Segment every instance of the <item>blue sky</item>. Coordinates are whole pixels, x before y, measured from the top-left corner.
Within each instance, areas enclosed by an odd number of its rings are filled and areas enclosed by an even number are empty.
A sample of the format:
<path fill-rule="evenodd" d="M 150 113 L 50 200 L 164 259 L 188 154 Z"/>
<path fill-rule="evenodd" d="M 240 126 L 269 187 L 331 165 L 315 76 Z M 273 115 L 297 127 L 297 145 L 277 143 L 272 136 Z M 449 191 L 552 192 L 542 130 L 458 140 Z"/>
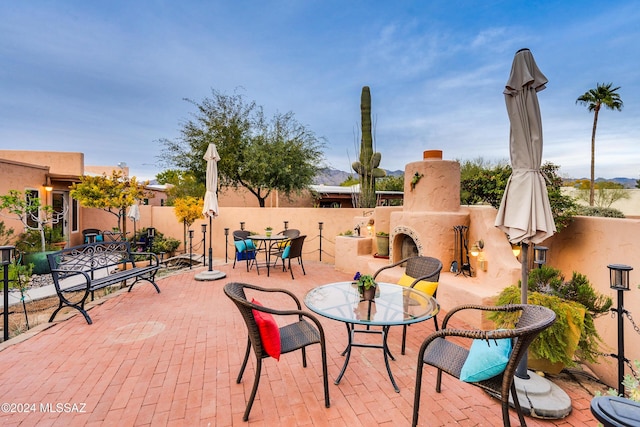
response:
<path fill-rule="evenodd" d="M 596 177 L 640 177 L 640 8 L 634 1 L 369 1 L 300 0 L 278 1 L 144 1 L 8 1 L 0 1 L 0 148 L 85 152 L 86 165 L 112 165 L 126 161 L 133 175 L 147 179 L 164 169 L 158 165 L 161 138 L 177 138 L 181 125 L 195 110 L 184 98 L 201 101 L 214 89 L 230 95 L 236 91 L 263 106 L 268 115 L 293 111 L 297 120 L 326 140 L 326 165 L 349 172 L 359 143 L 360 93 L 363 85 L 371 87 L 376 150 L 382 153 L 381 167 L 394 171 L 421 159 L 424 149 L 442 149 L 446 159 L 508 160 L 509 123 L 502 94 L 516 50 L 528 46 L 549 83 L 539 95 L 544 131 L 544 159 L 559 164 L 564 177 L 589 176 L 592 114 L 574 101 L 599 82 L 615 83 L 625 105 L 621 112 L 605 110 L 600 115 L 596 145 Z"/>

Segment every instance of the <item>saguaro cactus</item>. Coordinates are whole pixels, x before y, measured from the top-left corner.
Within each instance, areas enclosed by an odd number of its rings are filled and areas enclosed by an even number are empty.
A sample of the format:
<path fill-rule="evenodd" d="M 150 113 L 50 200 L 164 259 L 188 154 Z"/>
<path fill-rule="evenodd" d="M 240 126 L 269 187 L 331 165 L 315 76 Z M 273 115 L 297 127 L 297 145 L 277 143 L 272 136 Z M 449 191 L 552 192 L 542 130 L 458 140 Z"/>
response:
<path fill-rule="evenodd" d="M 362 88 L 361 101 L 361 129 L 362 133 L 359 160 L 352 164 L 352 168 L 360 176 L 360 190 L 359 207 L 371 208 L 376 206 L 375 183 L 375 179 L 386 176 L 386 172 L 382 169 L 378 169 L 381 159 L 381 154 L 377 152 L 373 152 L 373 143 L 371 117 L 371 98 L 370 89 L 367 85 Z"/>

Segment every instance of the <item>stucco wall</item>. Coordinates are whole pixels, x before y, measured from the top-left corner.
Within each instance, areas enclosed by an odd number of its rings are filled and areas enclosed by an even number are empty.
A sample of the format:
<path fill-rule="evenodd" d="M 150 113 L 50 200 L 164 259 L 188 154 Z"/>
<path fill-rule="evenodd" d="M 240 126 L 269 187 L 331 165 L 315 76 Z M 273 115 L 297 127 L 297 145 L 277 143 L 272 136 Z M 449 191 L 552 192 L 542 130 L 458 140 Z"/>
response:
<path fill-rule="evenodd" d="M 45 165 L 49 166 L 50 173 L 54 174 L 65 175 L 79 176 L 83 175 L 84 167 L 84 154 L 77 152 L 34 151 L 8 150 L 0 150 L 0 158 L 8 159 L 33 165 Z"/>
<path fill-rule="evenodd" d="M 617 291 L 610 289 L 609 264 L 625 264 L 635 268 L 630 273 L 631 290 L 624 293 L 624 308 L 637 323 L 640 318 L 640 290 L 637 286 L 640 282 L 640 253 L 637 248 L 637 243 L 640 238 L 640 219 L 614 219 L 587 217 L 577 217 L 571 225 L 545 243 L 549 248 L 547 257 L 550 265 L 562 270 L 568 279 L 574 271 L 584 274 L 600 293 L 611 296 L 614 301 L 614 309 L 617 305 Z M 618 354 L 617 343 L 617 315 L 606 314 L 596 319 L 596 326 L 607 347 L 602 352 Z M 640 360 L 640 334 L 634 330 L 634 324 L 624 315 L 625 356 L 630 360 Z M 603 363 L 591 367 L 597 375 L 607 383 L 614 386 L 617 382 L 617 361 L 610 357 L 601 359 Z"/>
<path fill-rule="evenodd" d="M 354 217 L 363 213 L 361 209 L 282 208 L 267 209 L 259 208 L 221 207 L 220 215 L 211 221 L 213 228 L 213 254 L 216 259 L 225 259 L 225 228 L 229 228 L 228 248 L 229 260 L 233 261 L 234 250 L 232 232 L 240 228 L 240 222 L 245 221 L 245 229 L 261 234 L 266 226 L 273 226 L 275 233 L 285 228 L 283 221 L 288 221 L 288 227 L 298 229 L 307 236 L 303 248 L 304 257 L 313 260 L 320 260 L 320 235 L 319 222 L 323 222 L 322 227 L 322 262 L 334 263 L 335 251 L 335 239 L 337 235 L 353 228 Z M 183 241 L 183 225 L 177 220 L 172 207 L 140 206 L 141 220 L 136 224 L 136 228 L 154 226 L 159 232 Z M 115 215 L 95 209 L 83 209 L 84 228 L 97 228 L 103 230 L 109 230 L 117 224 Z M 202 253 L 202 246 L 197 251 L 195 248 L 202 240 L 201 224 L 207 223 L 207 243 L 209 239 L 209 221 L 204 218 L 195 222 L 190 228 L 194 231 L 194 253 Z M 133 232 L 133 221 L 127 219 L 127 231 Z M 185 251 L 182 246 L 179 251 Z"/>

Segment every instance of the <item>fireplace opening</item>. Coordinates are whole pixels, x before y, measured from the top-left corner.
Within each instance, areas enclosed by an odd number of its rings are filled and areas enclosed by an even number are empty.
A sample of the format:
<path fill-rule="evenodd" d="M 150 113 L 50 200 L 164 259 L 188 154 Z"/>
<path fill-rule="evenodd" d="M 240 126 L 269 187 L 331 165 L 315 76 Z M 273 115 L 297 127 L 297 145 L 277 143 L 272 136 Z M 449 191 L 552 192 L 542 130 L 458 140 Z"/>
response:
<path fill-rule="evenodd" d="M 408 258 L 409 257 L 418 256 L 419 254 L 418 248 L 413 238 L 407 235 L 402 235 L 401 251 L 401 255 L 400 259 Z"/>

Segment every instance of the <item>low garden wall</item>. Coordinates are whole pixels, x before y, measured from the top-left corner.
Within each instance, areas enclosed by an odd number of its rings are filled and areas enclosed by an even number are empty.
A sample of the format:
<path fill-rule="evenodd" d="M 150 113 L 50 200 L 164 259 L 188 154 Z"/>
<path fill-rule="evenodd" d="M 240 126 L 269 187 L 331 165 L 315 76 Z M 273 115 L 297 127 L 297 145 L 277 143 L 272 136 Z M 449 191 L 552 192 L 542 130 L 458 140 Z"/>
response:
<path fill-rule="evenodd" d="M 634 268 L 630 276 L 631 290 L 624 294 L 624 307 L 634 319 L 640 319 L 640 275 L 640 254 L 636 244 L 640 239 L 640 219 L 615 219 L 584 217 L 577 217 L 566 229 L 541 244 L 549 248 L 547 255 L 548 264 L 563 271 L 568 280 L 574 270 L 585 275 L 599 292 L 613 298 L 615 307 L 617 303 L 617 292 L 609 288 L 609 275 L 608 264 L 625 264 Z M 370 214 L 375 220 L 375 211 L 359 209 L 281 208 L 221 208 L 220 216 L 212 220 L 213 230 L 213 250 L 214 258 L 233 262 L 234 248 L 231 233 L 240 227 L 240 222 L 244 221 L 246 230 L 262 233 L 266 226 L 272 226 L 276 232 L 284 229 L 284 221 L 288 221 L 288 227 L 298 229 L 307 236 L 303 251 L 303 259 L 335 264 L 336 236 L 352 229 Z M 488 269 L 499 267 L 496 258 L 511 256 L 509 250 L 495 252 L 493 248 L 509 245 L 503 235 L 485 232 L 492 224 L 495 214 L 487 213 L 490 207 L 467 207 L 472 212 L 468 239 L 472 242 L 482 237 L 488 255 L 494 253 L 488 260 Z M 183 241 L 183 225 L 177 221 L 171 207 L 141 206 L 141 220 L 136 224 L 136 228 L 152 226 L 166 235 Z M 596 326 L 605 343 L 604 353 L 617 353 L 617 315 L 603 315 L 596 320 Z M 108 230 L 116 224 L 115 216 L 93 209 L 83 209 L 84 228 L 96 228 Z M 629 319 L 625 315 L 625 356 L 631 360 L 640 360 L 640 338 Z M 614 387 L 617 382 L 617 360 L 610 357 L 604 357 L 601 364 L 590 367 L 601 380 Z M 190 227 L 194 230 L 193 253 L 203 253 L 201 224 L 210 222 L 202 218 Z M 492 287 L 505 287 L 513 284 L 513 275 L 507 274 L 503 279 L 505 283 L 491 283 Z M 133 222 L 128 219 L 127 230 L 133 232 Z M 71 244 L 79 244 L 81 237 L 80 233 Z M 225 228 L 229 229 L 228 242 L 225 238 Z M 360 234 L 367 236 L 367 230 L 363 227 Z M 481 275 L 472 279 L 477 282 L 482 279 Z M 442 260 L 446 270 L 449 261 Z M 207 243 L 211 230 L 207 229 Z"/>

